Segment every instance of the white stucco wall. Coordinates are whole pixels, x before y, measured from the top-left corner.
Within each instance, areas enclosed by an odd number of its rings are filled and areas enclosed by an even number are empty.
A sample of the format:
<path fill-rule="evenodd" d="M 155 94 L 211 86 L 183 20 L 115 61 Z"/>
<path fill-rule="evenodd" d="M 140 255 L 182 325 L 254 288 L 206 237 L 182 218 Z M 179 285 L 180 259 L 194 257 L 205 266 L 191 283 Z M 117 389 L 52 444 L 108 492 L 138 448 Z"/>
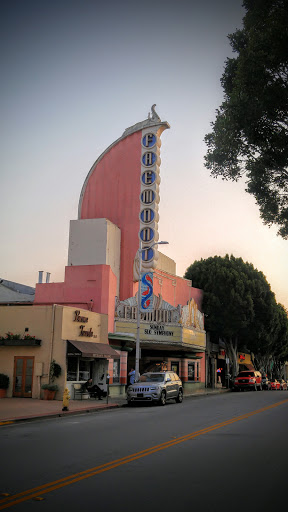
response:
<path fill-rule="evenodd" d="M 174 260 L 165 255 L 160 252 L 159 253 L 159 258 L 157 262 L 157 266 L 156 268 L 165 272 L 167 272 L 173 275 L 176 275 L 176 264 Z"/>
<path fill-rule="evenodd" d="M 74 220 L 70 221 L 69 245 L 68 254 L 68 266 L 93 265 L 105 264 L 110 266 L 117 279 L 117 293 L 119 296 L 120 260 L 120 252 L 121 232 L 119 228 L 107 219 L 82 219 L 80 220 Z"/>

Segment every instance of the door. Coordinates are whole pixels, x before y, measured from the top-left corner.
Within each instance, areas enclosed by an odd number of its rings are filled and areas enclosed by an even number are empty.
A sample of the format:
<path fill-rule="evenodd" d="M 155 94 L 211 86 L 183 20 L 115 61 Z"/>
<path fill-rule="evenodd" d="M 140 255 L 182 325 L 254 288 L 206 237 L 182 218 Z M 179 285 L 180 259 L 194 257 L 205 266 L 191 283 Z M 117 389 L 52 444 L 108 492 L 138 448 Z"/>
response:
<path fill-rule="evenodd" d="M 175 372 L 179 377 L 179 362 L 171 362 L 171 371 Z"/>
<path fill-rule="evenodd" d="M 28 397 L 32 398 L 33 371 L 34 369 L 34 357 L 18 356 L 14 356 L 14 368 L 13 391 L 13 397 Z"/>

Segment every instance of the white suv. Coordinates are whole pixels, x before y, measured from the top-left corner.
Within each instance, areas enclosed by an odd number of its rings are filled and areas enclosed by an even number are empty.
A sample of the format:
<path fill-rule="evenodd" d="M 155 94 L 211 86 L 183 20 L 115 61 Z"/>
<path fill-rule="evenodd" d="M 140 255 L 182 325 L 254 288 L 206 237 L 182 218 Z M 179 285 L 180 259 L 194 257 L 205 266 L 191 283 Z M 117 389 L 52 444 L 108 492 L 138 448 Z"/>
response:
<path fill-rule="evenodd" d="M 127 393 L 127 399 L 128 405 L 132 405 L 133 402 L 141 402 L 145 401 L 156 402 L 164 406 L 167 400 L 175 399 L 177 403 L 181 403 L 183 400 L 183 391 L 182 382 L 177 374 L 171 371 L 167 371 L 163 372 L 154 372 L 144 373 L 140 378 L 138 382 L 128 386 Z"/>

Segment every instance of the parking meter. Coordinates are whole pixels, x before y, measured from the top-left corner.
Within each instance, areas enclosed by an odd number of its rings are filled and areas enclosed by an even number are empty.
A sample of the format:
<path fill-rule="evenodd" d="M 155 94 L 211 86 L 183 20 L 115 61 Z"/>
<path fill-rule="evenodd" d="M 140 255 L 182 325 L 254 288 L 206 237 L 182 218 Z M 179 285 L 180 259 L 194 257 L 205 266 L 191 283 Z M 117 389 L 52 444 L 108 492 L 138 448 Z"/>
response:
<path fill-rule="evenodd" d="M 107 403 L 108 405 L 109 393 L 109 388 L 110 376 L 107 372 L 106 378 L 107 390 Z"/>

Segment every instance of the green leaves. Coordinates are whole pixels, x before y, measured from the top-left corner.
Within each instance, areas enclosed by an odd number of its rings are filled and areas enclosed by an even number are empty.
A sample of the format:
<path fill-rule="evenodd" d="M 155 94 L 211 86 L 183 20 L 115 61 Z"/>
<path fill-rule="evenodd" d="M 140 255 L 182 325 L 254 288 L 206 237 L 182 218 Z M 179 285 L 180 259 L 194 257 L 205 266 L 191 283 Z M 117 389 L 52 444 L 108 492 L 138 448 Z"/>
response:
<path fill-rule="evenodd" d="M 211 257 L 205 260 L 196 261 L 187 269 L 184 277 L 192 280 L 194 286 L 203 290 L 203 309 L 205 316 L 205 329 L 211 333 L 213 338 L 232 339 L 237 339 L 239 344 L 238 348 L 246 348 L 255 353 L 264 354 L 268 353 L 279 356 L 288 355 L 288 320 L 287 313 L 283 307 L 276 303 L 275 297 L 263 273 L 255 269 L 253 265 L 233 256 L 226 255 L 224 258 L 219 256 Z"/>
<path fill-rule="evenodd" d="M 205 136 L 205 140 L 208 149 L 205 158 L 205 166 L 210 170 L 213 177 L 236 180 L 245 175 L 248 193 L 253 194 L 260 208 L 260 215 L 266 225 L 276 224 L 279 229 L 278 234 L 284 238 L 288 238 L 288 57 L 288 0 L 264 0 L 260 2 L 248 0 L 243 2 L 247 12 L 243 20 L 243 28 L 228 36 L 232 47 L 237 56 L 226 61 L 221 83 L 224 90 L 224 101 L 216 113 L 216 120 L 212 125 L 213 131 Z"/>

